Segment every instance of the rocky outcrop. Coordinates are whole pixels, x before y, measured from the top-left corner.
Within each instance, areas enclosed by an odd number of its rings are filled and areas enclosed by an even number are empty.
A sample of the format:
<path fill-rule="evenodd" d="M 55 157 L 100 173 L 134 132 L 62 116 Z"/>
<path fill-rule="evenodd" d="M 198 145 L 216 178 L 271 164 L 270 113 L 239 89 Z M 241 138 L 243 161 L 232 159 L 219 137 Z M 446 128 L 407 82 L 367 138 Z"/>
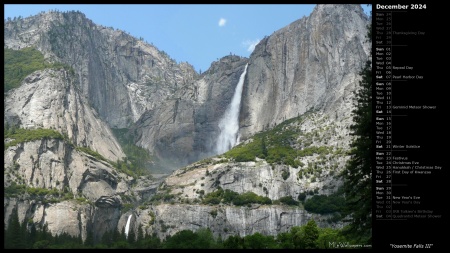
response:
<path fill-rule="evenodd" d="M 310 109 L 319 109 L 340 114 L 345 111 L 336 108 L 351 106 L 342 104 L 350 104 L 350 97 L 358 82 L 360 69 L 366 60 L 371 46 L 366 39 L 368 20 L 360 5 L 330 5 L 326 4 L 316 6 L 311 15 L 296 21 L 266 37 L 258 44 L 250 57 L 247 76 L 244 86 L 240 119 L 240 135 L 244 139 L 265 128 L 271 127 L 285 120 L 302 114 Z"/>
<path fill-rule="evenodd" d="M 5 111 L 4 121 L 22 128 L 31 129 L 41 128 L 54 129 L 61 133 L 66 135 L 75 145 L 83 147 L 88 147 L 104 156 L 105 158 L 115 161 L 122 159 L 125 155 L 110 129 L 100 118 L 95 110 L 91 108 L 88 100 L 81 95 L 78 79 L 67 71 L 54 69 L 45 69 L 47 70 L 37 71 L 26 77 L 21 86 L 8 92 L 4 99 Z"/>
<path fill-rule="evenodd" d="M 124 225 L 120 227 L 121 221 L 125 216 L 121 214 L 121 208 L 105 206 L 98 207 L 86 202 L 81 202 L 77 200 L 67 200 L 56 203 L 48 204 L 44 204 L 39 201 L 20 198 L 4 198 L 4 206 L 5 224 L 8 225 L 9 220 L 7 220 L 13 210 L 18 210 L 19 220 L 21 223 L 25 220 L 29 226 L 32 222 L 36 227 L 41 228 L 46 225 L 49 232 L 53 235 L 58 235 L 65 233 L 75 237 L 80 236 L 82 240 L 86 240 L 88 232 L 94 231 L 94 240 L 99 241 L 101 237 L 105 232 L 117 229 L 122 229 Z"/>
<path fill-rule="evenodd" d="M 95 205 L 98 207 L 108 208 L 109 207 L 119 207 L 120 205 L 120 201 L 117 197 L 113 196 L 101 196 L 100 198 L 96 200 Z"/>
<path fill-rule="evenodd" d="M 127 175 L 118 172 L 109 163 L 97 159 L 83 152 L 76 150 L 72 144 L 67 143 L 63 140 L 51 139 L 43 139 L 18 144 L 7 148 L 5 152 L 4 165 L 5 169 L 4 188 L 12 187 L 12 184 L 25 186 L 28 190 L 16 195 L 5 195 L 4 208 L 5 212 L 4 221 L 8 225 L 10 212 L 16 208 L 19 212 L 19 220 L 27 219 L 40 227 L 47 223 L 49 231 L 53 234 L 67 233 L 73 236 L 81 236 L 86 239 L 87 228 L 95 228 L 103 232 L 116 226 L 120 215 L 120 209 L 122 202 L 119 194 L 130 194 L 130 180 Z"/>
<path fill-rule="evenodd" d="M 127 175 L 120 173 L 108 163 L 76 149 L 71 145 L 62 140 L 50 139 L 44 139 L 17 144 L 10 147 L 4 152 L 5 156 L 4 160 L 5 174 L 4 186 L 7 187 L 13 182 L 20 185 L 37 188 L 54 189 L 60 191 L 68 191 L 75 195 L 80 195 L 93 202 L 103 196 L 113 195 L 117 193 L 124 193 L 128 191 L 130 182 Z"/>
<path fill-rule="evenodd" d="M 187 172 L 183 171 L 175 173 L 166 179 L 166 186 L 174 189 L 170 192 L 176 194 L 180 194 L 186 198 L 193 200 L 199 198 L 201 194 L 207 194 L 215 190 L 219 187 L 225 190 L 228 189 L 238 193 L 253 192 L 261 196 L 265 196 L 273 200 L 276 200 L 286 196 L 292 196 L 295 200 L 300 193 L 306 193 L 317 189 L 317 194 L 321 194 L 335 191 L 342 183 L 337 177 L 337 175 L 326 170 L 313 181 L 298 177 L 298 172 L 303 170 L 284 165 L 271 165 L 263 160 L 255 162 L 236 163 L 230 162 L 206 166 Z M 283 172 L 289 175 L 285 180 L 283 177 Z M 326 189 L 322 188 L 327 185 Z M 341 162 L 345 162 L 344 158 Z"/>
<path fill-rule="evenodd" d="M 135 180 L 123 173 L 119 172 L 107 162 L 99 159 L 76 149 L 73 145 L 62 140 L 52 139 L 43 139 L 18 144 L 7 148 L 4 153 L 4 188 L 9 189 L 15 185 L 24 186 L 23 192 L 13 192 L 6 190 L 4 201 L 4 222 L 8 226 L 10 214 L 14 209 L 18 210 L 20 223 L 25 220 L 41 228 L 44 224 L 48 224 L 48 230 L 54 235 L 65 233 L 74 236 L 80 236 L 85 239 L 89 231 L 95 231 L 94 235 L 97 240 L 104 232 L 116 229 L 121 230 L 120 222 L 125 214 L 123 205 L 133 205 L 133 201 L 139 201 L 143 202 L 149 197 L 143 193 L 154 193 L 162 178 L 151 179 L 141 176 L 137 185 L 136 192 L 138 196 L 133 200 L 134 191 L 133 186 Z M 127 196 L 124 200 L 121 196 Z M 144 201 L 142 197 L 147 197 Z"/>
<path fill-rule="evenodd" d="M 201 228 L 209 228 L 215 236 L 220 236 L 224 239 L 232 235 L 237 235 L 244 236 L 253 234 L 257 232 L 267 235 L 276 235 L 276 234 L 289 231 L 291 227 L 305 225 L 310 219 L 314 219 L 319 227 L 325 227 L 336 226 L 336 224 L 330 225 L 328 221 L 330 217 L 326 215 L 311 214 L 299 208 L 276 205 L 254 205 L 250 207 L 220 206 L 214 206 L 194 204 L 163 204 L 150 209 L 140 210 L 136 211 L 134 220 L 131 223 L 131 228 L 137 233 L 137 224 L 144 224 L 145 234 L 151 234 L 155 233 L 162 239 L 179 231 L 184 230 L 190 230 L 195 231 Z"/>
<path fill-rule="evenodd" d="M 192 82 L 197 74 L 191 65 L 187 63 L 178 64 L 165 53 L 145 42 L 137 39 L 122 31 L 95 24 L 83 14 L 75 11 L 65 13 L 50 11 L 39 15 L 4 23 L 5 47 L 16 49 L 33 46 L 42 52 L 48 60 L 65 63 L 74 69 L 79 79 L 81 94 L 87 98 L 94 109 L 98 112 L 101 119 L 107 122 L 110 127 L 119 128 L 128 127 L 140 117 L 146 110 L 151 109 L 167 98 L 178 87 Z"/>
<path fill-rule="evenodd" d="M 240 76 L 248 59 L 237 56 L 227 56 L 214 63 L 208 71 L 204 73 L 200 79 L 192 84 L 186 85 L 177 90 L 174 96 L 161 102 L 159 106 L 145 112 L 136 124 L 132 128 L 130 132 L 136 135 L 137 144 L 149 150 L 166 162 L 164 166 L 175 169 L 215 154 L 216 139 L 219 133 L 218 123 L 231 99 Z"/>
<path fill-rule="evenodd" d="M 196 230 L 205 227 L 210 228 L 215 235 L 223 238 L 237 234 L 244 236 L 258 232 L 268 235 L 275 235 L 279 233 L 289 231 L 291 227 L 304 225 L 309 219 L 314 219 L 320 227 L 342 227 L 345 222 L 330 222 L 331 214 L 321 215 L 307 212 L 302 205 L 288 206 L 279 202 L 281 198 L 290 197 L 297 202 L 299 195 L 304 194 L 307 200 L 314 195 L 330 195 L 343 185 L 339 175 L 345 167 L 348 157 L 343 151 L 349 148 L 348 126 L 350 118 L 337 122 L 326 114 L 321 112 L 308 113 L 301 122 L 288 124 L 286 127 L 298 128 L 299 136 L 290 143 L 301 151 L 313 147 L 322 147 L 326 152 L 314 151 L 307 155 L 298 157 L 301 165 L 297 167 L 281 164 L 270 164 L 266 160 L 258 158 L 249 162 L 236 162 L 223 156 L 218 156 L 202 160 L 178 170 L 168 176 L 157 190 L 156 195 L 171 196 L 170 204 L 155 202 L 148 210 L 136 211 L 136 222 L 147 226 L 147 233 L 155 233 L 162 238 L 184 229 Z M 269 205 L 255 204 L 240 206 L 222 202 L 215 204 L 203 202 L 207 195 L 219 189 L 228 190 L 241 194 L 251 192 L 257 195 L 268 198 L 273 202 Z"/>

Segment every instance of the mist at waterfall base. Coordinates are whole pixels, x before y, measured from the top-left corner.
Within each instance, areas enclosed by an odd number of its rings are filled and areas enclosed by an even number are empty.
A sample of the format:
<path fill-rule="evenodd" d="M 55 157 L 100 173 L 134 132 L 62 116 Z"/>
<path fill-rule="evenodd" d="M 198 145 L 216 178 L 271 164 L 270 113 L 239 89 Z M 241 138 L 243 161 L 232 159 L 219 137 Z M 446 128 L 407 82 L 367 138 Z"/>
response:
<path fill-rule="evenodd" d="M 235 92 L 230 103 L 225 112 L 219 123 L 220 134 L 219 135 L 216 144 L 216 153 L 219 154 L 223 153 L 227 151 L 237 144 L 237 138 L 239 127 L 239 116 L 241 99 L 242 95 L 243 85 L 244 82 L 248 64 L 246 64 L 243 72 L 240 77 L 239 81 L 235 89 Z"/>
<path fill-rule="evenodd" d="M 129 230 L 130 226 L 130 223 L 132 215 L 133 214 L 130 214 L 127 221 L 125 228 L 125 233 L 127 239 L 128 237 Z"/>

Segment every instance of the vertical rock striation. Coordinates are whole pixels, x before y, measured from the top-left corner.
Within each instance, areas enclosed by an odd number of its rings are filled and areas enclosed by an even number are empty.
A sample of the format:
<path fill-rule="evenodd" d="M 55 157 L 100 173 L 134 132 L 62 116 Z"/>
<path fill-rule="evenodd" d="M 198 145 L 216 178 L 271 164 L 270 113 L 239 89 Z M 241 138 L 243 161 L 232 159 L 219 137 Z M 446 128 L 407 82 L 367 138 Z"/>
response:
<path fill-rule="evenodd" d="M 302 114 L 310 109 L 322 109 L 326 111 L 334 111 L 343 103 L 351 103 L 349 99 L 359 79 L 358 74 L 368 55 L 370 46 L 365 37 L 369 20 L 360 5 L 327 5 L 317 5 L 310 16 L 300 19 L 277 31 L 262 40 L 256 47 L 249 60 L 248 75 L 243 93 L 242 110 L 240 117 L 240 131 L 242 138 L 247 138 L 252 134 L 266 128 L 271 127 L 285 120 Z"/>

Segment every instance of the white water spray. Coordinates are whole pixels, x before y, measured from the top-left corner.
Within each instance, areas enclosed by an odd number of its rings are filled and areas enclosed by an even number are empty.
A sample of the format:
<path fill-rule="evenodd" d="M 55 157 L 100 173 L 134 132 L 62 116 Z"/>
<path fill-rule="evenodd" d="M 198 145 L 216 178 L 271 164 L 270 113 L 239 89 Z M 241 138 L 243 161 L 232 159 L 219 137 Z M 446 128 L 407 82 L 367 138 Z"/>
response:
<path fill-rule="evenodd" d="M 127 238 L 128 238 L 129 229 L 130 225 L 130 221 L 131 221 L 132 214 L 130 214 L 127 221 L 125 228 L 126 239 Z"/>
<path fill-rule="evenodd" d="M 246 64 L 244 71 L 241 75 L 231 102 L 227 108 L 222 118 L 219 123 L 220 133 L 217 140 L 216 147 L 216 153 L 220 154 L 225 152 L 232 148 L 237 142 L 237 136 L 239 128 L 239 115 L 241 99 L 243 87 L 244 82 L 248 64 Z"/>

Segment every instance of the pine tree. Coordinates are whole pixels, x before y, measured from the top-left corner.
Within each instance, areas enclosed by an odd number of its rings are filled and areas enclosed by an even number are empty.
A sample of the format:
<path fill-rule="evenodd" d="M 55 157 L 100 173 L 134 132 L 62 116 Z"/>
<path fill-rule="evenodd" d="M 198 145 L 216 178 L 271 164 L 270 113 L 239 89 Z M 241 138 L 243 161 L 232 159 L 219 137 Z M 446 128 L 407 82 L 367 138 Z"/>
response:
<path fill-rule="evenodd" d="M 344 232 L 351 234 L 352 237 L 363 242 L 371 243 L 372 233 L 371 234 L 372 224 L 372 166 L 371 162 L 372 150 L 372 73 L 371 54 L 366 62 L 360 73 L 362 78 L 359 84 L 359 88 L 355 94 L 354 101 L 355 109 L 352 111 L 354 124 L 349 127 L 354 138 L 351 144 L 350 158 L 343 173 L 344 183 L 344 189 L 346 200 L 346 214 L 351 216 L 351 222 Z M 371 24 L 368 27 L 368 39 L 371 43 Z"/>
<path fill-rule="evenodd" d="M 17 207 L 16 209 L 15 207 L 10 216 L 8 227 L 4 236 L 5 236 L 5 248 L 18 249 L 24 248 L 23 242 L 21 225 L 19 220 Z"/>
<path fill-rule="evenodd" d="M 127 236 L 125 232 L 125 227 L 123 227 L 120 234 L 120 239 L 118 240 L 123 241 L 127 241 Z"/>
<path fill-rule="evenodd" d="M 302 227 L 296 226 L 292 227 L 291 226 L 290 233 L 291 237 L 293 246 L 295 249 L 303 249 L 304 247 L 303 238 L 303 232 L 301 228 Z"/>
<path fill-rule="evenodd" d="M 36 242 L 37 234 L 36 225 L 33 223 L 32 223 L 30 228 L 30 232 L 28 238 L 28 243 L 30 247 L 31 248 L 34 244 Z"/>
<path fill-rule="evenodd" d="M 87 236 L 84 242 L 84 245 L 88 247 L 92 247 L 94 244 L 94 231 L 92 230 L 87 232 Z"/>
<path fill-rule="evenodd" d="M 312 249 L 317 248 L 317 244 L 316 242 L 319 237 L 319 230 L 315 221 L 315 220 L 312 219 L 308 221 L 304 228 L 303 242 L 305 246 L 305 249 Z"/>
<path fill-rule="evenodd" d="M 8 242 L 7 233 L 6 224 L 4 220 L 4 248 L 8 248 L 7 246 Z"/>
<path fill-rule="evenodd" d="M 115 242 L 120 241 L 122 238 L 122 236 L 120 232 L 116 227 L 113 231 L 113 235 L 112 236 L 113 240 L 111 241 Z"/>
<path fill-rule="evenodd" d="M 21 224 L 21 231 L 22 245 L 25 248 L 31 248 L 32 246 L 32 244 L 30 244 L 31 240 L 30 239 L 30 235 L 31 235 L 29 231 L 28 230 L 27 222 L 26 218 L 24 218 Z"/>
<path fill-rule="evenodd" d="M 265 159 L 268 155 L 268 151 L 266 146 L 265 139 L 266 138 L 262 137 L 262 142 L 261 140 L 262 144 L 262 153 L 264 156 Z"/>
<path fill-rule="evenodd" d="M 112 245 L 113 241 L 113 231 L 106 231 L 102 236 L 101 243 L 108 246 L 109 248 Z"/>
<path fill-rule="evenodd" d="M 137 239 L 137 247 L 140 249 L 143 244 L 144 238 L 144 233 L 142 224 L 139 224 L 137 237 L 136 241 Z"/>

